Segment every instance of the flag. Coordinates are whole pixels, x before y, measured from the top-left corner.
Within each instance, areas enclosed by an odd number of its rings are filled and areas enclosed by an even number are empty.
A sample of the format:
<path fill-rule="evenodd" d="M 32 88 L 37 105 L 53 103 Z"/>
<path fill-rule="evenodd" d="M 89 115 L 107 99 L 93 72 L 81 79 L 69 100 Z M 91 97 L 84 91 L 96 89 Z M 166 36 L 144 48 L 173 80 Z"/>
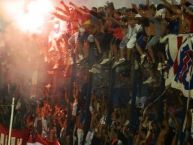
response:
<path fill-rule="evenodd" d="M 29 137 L 29 130 L 25 129 L 27 130 L 18 130 L 14 129 L 12 130 L 11 139 L 11 145 L 26 145 L 27 141 Z M 6 127 L 1 124 L 0 125 L 0 145 L 7 145 L 8 143 L 8 135 L 9 131 Z"/>
<path fill-rule="evenodd" d="M 43 136 L 37 135 L 36 135 L 33 139 L 31 135 L 28 140 L 27 145 L 60 145 L 60 143 L 56 140 L 52 142 L 48 141 L 47 139 L 42 137 Z"/>
<path fill-rule="evenodd" d="M 183 40 L 184 42 L 187 37 L 186 35 L 177 35 L 169 34 L 171 35 L 166 35 L 163 39 L 162 37 L 161 43 L 166 42 L 166 50 L 165 48 L 167 61 L 168 62 L 168 66 L 169 70 L 168 77 L 165 82 L 167 86 L 171 84 L 174 76 L 174 74 L 176 71 L 177 66 L 178 66 L 177 56 L 180 46 L 181 48 L 182 42 Z"/>
<path fill-rule="evenodd" d="M 14 129 L 12 130 L 11 139 L 11 145 L 60 145 L 60 143 L 56 140 L 52 142 L 51 142 L 39 135 L 36 135 L 34 138 L 28 134 L 30 134 L 30 131 L 28 129 L 22 130 Z M 8 137 L 9 129 L 4 126 L 5 125 L 0 124 L 0 145 L 7 145 L 8 143 Z"/>
<path fill-rule="evenodd" d="M 181 35 L 173 35 L 167 36 L 168 38 L 168 42 L 166 48 L 166 54 L 168 63 L 169 71 L 168 76 L 166 80 L 166 86 L 171 85 L 171 87 L 182 91 L 185 97 L 189 97 L 193 98 L 193 73 L 192 75 L 193 56 L 192 43 L 191 38 L 189 34 L 185 34 Z"/>

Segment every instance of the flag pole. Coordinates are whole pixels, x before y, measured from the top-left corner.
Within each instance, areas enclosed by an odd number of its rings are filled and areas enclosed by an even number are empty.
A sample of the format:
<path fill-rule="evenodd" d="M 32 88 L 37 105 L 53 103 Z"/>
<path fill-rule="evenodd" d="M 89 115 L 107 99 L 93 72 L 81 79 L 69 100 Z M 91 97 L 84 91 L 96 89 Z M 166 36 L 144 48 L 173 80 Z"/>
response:
<path fill-rule="evenodd" d="M 187 120 L 187 115 L 189 107 L 191 95 L 191 77 L 190 78 L 189 83 L 189 92 L 187 100 L 186 108 L 186 112 L 184 121 L 182 130 L 183 134 L 185 131 Z M 193 67 L 192 69 L 193 66 L 191 66 L 190 70 L 190 77 L 191 75 L 192 75 L 192 71 Z M 189 39 L 190 39 L 190 38 L 189 37 Z M 190 46 L 191 46 L 191 45 L 190 44 Z"/>
<path fill-rule="evenodd" d="M 11 139 L 12 127 L 13 121 L 14 107 L 15 99 L 13 96 L 12 100 L 11 111 L 10 123 L 9 130 L 8 143 L 8 145 L 11 145 Z"/>

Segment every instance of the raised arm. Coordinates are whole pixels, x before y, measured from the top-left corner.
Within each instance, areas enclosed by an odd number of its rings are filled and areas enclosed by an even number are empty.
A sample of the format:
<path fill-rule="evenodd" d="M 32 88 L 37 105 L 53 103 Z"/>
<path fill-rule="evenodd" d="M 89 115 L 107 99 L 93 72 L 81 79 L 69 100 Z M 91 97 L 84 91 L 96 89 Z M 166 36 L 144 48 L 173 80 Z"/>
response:
<path fill-rule="evenodd" d="M 65 9 L 69 14 L 69 11 L 70 13 L 69 8 L 63 1 L 64 0 L 61 0 L 60 3 Z"/>
<path fill-rule="evenodd" d="M 148 13 L 148 11 L 141 10 L 137 8 L 136 4 L 132 4 L 132 8 L 134 8 L 137 12 L 139 14 L 143 17 L 147 18 L 151 18 L 150 17 Z M 151 17 L 152 17 L 152 16 L 151 15 Z"/>
<path fill-rule="evenodd" d="M 63 15 L 59 14 L 55 12 L 56 13 L 53 13 L 54 16 L 61 20 L 65 21 L 69 21 L 69 18 Z"/>
<path fill-rule="evenodd" d="M 69 4 L 75 8 L 76 10 L 77 11 L 82 14 L 85 15 L 83 14 L 87 14 L 89 13 L 85 11 L 79 7 L 75 4 L 71 2 Z"/>
<path fill-rule="evenodd" d="M 188 14 L 193 16 L 193 11 L 190 10 L 187 6 L 183 5 L 183 7 Z"/>
<path fill-rule="evenodd" d="M 63 14 L 68 15 L 69 15 L 69 12 L 64 10 L 64 9 L 57 7 L 56 6 L 56 10 L 63 13 Z"/>
<path fill-rule="evenodd" d="M 181 16 L 179 15 L 176 14 L 176 15 L 169 16 L 165 17 L 170 20 L 175 20 L 179 18 Z"/>
<path fill-rule="evenodd" d="M 82 6 L 82 7 L 85 11 L 89 11 L 89 8 L 85 7 L 87 6 Z"/>
<path fill-rule="evenodd" d="M 81 7 L 79 8 L 85 12 L 89 13 L 90 10 L 89 9 L 85 9 L 85 7 Z"/>
<path fill-rule="evenodd" d="M 182 11 L 181 10 L 176 8 L 175 6 L 171 4 L 166 0 L 161 0 L 167 8 L 171 10 L 173 13 L 178 14 L 182 14 Z"/>

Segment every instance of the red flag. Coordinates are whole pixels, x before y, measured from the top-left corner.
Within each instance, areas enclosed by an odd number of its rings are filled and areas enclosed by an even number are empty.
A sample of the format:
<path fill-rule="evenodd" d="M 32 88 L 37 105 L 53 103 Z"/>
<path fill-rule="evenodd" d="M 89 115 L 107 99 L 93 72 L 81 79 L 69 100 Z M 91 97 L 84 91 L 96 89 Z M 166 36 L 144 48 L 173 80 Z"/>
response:
<path fill-rule="evenodd" d="M 14 145 L 14 144 L 17 145 L 26 145 L 27 141 L 29 137 L 29 131 L 28 129 L 22 130 L 18 130 L 14 129 L 12 130 L 11 139 L 11 144 Z M 9 130 L 1 124 L 0 125 L 0 144 L 4 145 L 8 144 L 8 136 Z"/>
<path fill-rule="evenodd" d="M 38 135 L 33 139 L 29 138 L 28 143 L 27 141 L 27 145 L 60 145 L 60 144 L 57 140 L 53 142 L 48 141 L 47 139 L 42 137 L 43 136 Z"/>

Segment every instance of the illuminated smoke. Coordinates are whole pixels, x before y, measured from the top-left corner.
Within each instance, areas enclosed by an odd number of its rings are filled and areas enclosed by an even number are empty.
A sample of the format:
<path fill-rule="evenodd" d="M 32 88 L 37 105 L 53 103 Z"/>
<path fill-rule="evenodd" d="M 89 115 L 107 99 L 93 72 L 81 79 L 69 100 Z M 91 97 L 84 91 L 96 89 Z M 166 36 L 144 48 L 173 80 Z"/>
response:
<path fill-rule="evenodd" d="M 0 50 L 1 68 L 0 72 L 1 76 L 0 83 L 0 89 L 6 85 L 9 84 L 17 86 L 17 87 L 21 94 L 21 96 L 30 97 L 32 89 L 33 81 L 34 83 L 33 77 L 35 72 L 38 72 L 38 76 L 37 78 L 39 84 L 43 83 L 46 75 L 45 76 L 43 57 L 43 50 L 47 41 L 47 36 L 44 31 L 41 31 L 40 28 L 45 26 L 43 23 L 43 19 L 50 11 L 40 10 L 42 3 L 38 3 L 36 10 L 34 3 L 29 3 L 25 12 L 23 8 L 24 4 L 22 0 L 12 1 L 7 1 L 1 1 L 0 4 L 1 11 L 0 16 L 1 20 L 0 21 L 1 30 L 0 35 Z M 28 14 L 29 16 L 34 16 L 29 19 L 28 17 L 21 17 L 25 15 L 23 14 Z M 37 87 L 37 92 L 42 89 L 40 86 Z M 32 15 L 32 8 L 34 8 L 35 13 Z M 41 14 L 39 17 L 37 11 Z M 38 33 L 35 35 L 31 33 Z M 24 21 L 28 19 L 30 21 Z M 42 20 L 40 18 L 41 15 Z M 42 0 L 39 1 L 43 2 Z"/>
<path fill-rule="evenodd" d="M 48 23 L 51 13 L 54 9 L 54 6 L 52 1 L 50 0 L 17 0 L 13 1 L 9 1 L 4 3 L 5 7 L 4 10 L 6 13 L 8 18 L 9 17 L 10 17 L 10 21 L 12 21 L 17 27 L 23 31 L 31 33 L 40 33 L 45 24 Z"/>

